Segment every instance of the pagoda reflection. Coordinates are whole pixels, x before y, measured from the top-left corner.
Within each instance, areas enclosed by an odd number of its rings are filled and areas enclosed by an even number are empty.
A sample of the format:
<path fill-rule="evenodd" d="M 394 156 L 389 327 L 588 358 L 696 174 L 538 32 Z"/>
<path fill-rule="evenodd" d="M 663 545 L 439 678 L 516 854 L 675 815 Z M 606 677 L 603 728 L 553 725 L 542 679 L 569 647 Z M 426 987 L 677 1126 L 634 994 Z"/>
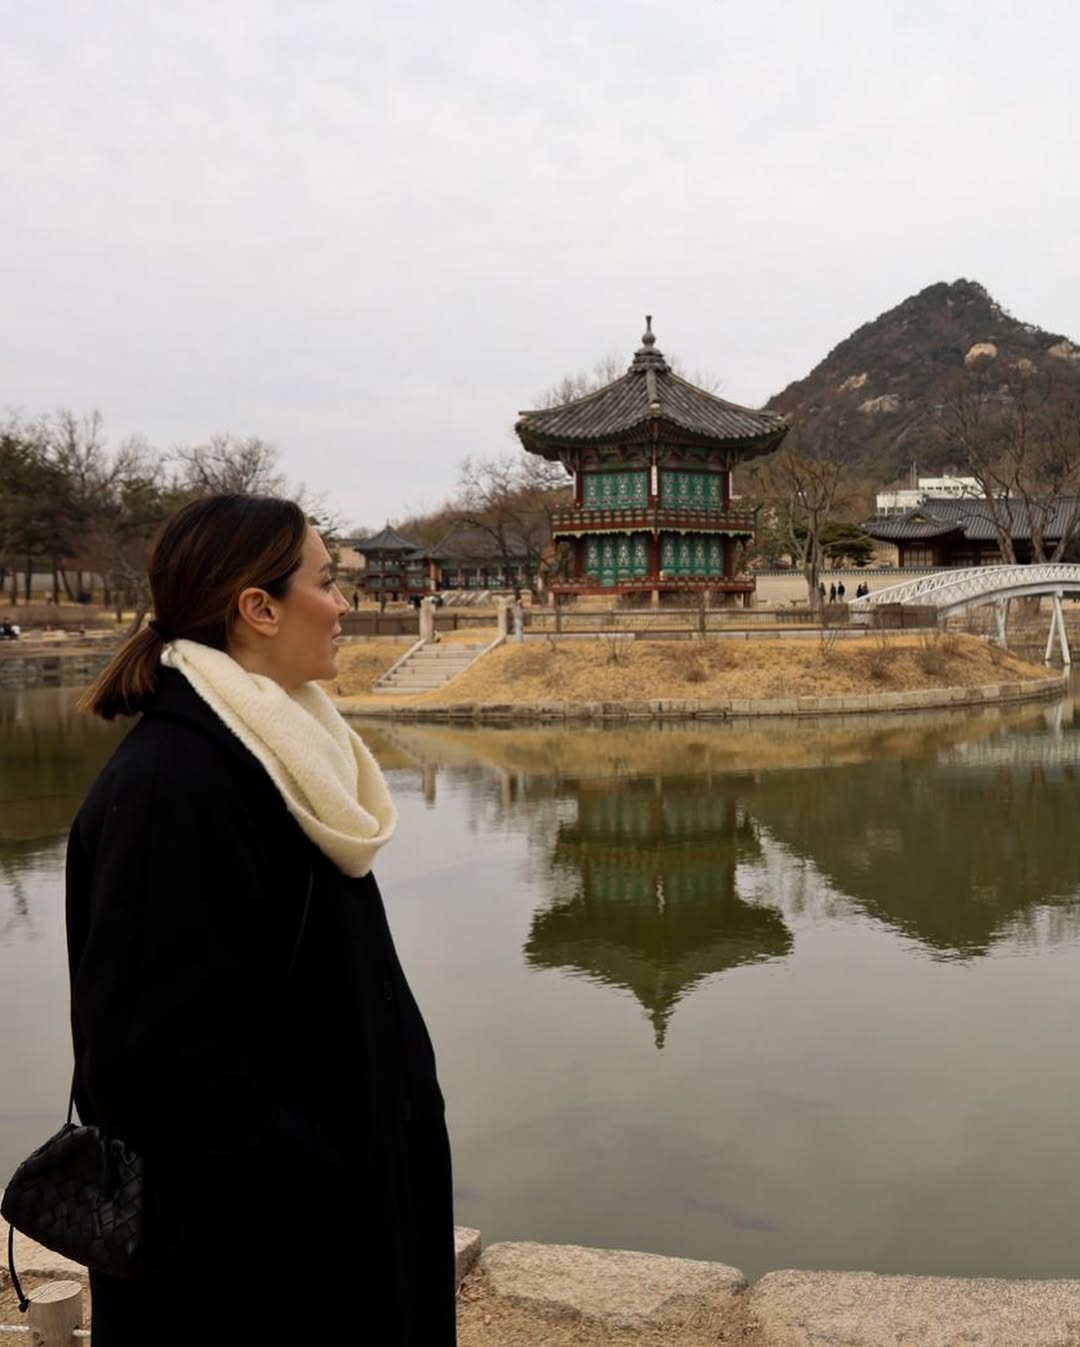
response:
<path fill-rule="evenodd" d="M 736 865 L 759 855 L 756 828 L 734 797 L 699 777 L 560 781 L 555 790 L 576 804 L 575 818 L 562 820 L 545 840 L 550 905 L 535 915 L 524 951 L 529 966 L 566 970 L 633 993 L 652 1023 L 657 1047 L 663 1046 L 674 1007 L 703 979 L 738 966 L 787 955 L 793 940 L 779 913 L 740 902 L 736 890 Z"/>

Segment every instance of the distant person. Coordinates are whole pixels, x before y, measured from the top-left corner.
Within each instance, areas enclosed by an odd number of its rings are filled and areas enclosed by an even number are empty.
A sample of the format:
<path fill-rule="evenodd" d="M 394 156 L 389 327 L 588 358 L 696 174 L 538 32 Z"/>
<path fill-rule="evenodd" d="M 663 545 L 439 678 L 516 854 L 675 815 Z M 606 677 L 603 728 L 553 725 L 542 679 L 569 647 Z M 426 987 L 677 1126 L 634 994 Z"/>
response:
<path fill-rule="evenodd" d="M 845 587 L 842 579 L 838 584 L 836 592 L 838 600 L 842 602 L 845 596 Z"/>
<path fill-rule="evenodd" d="M 360 596 L 359 591 L 354 589 L 352 596 L 352 607 L 354 611 L 358 611 L 360 600 Z"/>
<path fill-rule="evenodd" d="M 159 1265 L 128 1281 L 91 1271 L 94 1347 L 235 1347 L 276 1336 L 254 1325 L 250 1288 L 286 1295 L 273 1314 L 321 1315 L 328 1277 L 356 1278 L 362 1293 L 336 1338 L 383 1347 L 452 1347 L 455 1341 L 455 1279 L 450 1154 L 431 1041 L 398 960 L 371 865 L 394 832 L 398 815 L 379 765 L 318 684 L 335 676 L 344 601 L 325 545 L 294 502 L 220 494 L 190 502 L 166 523 L 149 561 L 154 620 L 124 644 L 84 697 L 82 706 L 103 718 L 140 717 L 91 788 L 72 827 L 67 854 L 67 921 L 77 1109 L 81 1118 L 140 1154 L 174 1245 Z"/>
<path fill-rule="evenodd" d="M 829 603 L 836 603 L 837 591 L 835 583 L 831 583 L 829 591 Z"/>
<path fill-rule="evenodd" d="M 824 582 L 819 582 L 818 589 L 820 599 L 824 603 L 826 599 L 826 588 Z"/>

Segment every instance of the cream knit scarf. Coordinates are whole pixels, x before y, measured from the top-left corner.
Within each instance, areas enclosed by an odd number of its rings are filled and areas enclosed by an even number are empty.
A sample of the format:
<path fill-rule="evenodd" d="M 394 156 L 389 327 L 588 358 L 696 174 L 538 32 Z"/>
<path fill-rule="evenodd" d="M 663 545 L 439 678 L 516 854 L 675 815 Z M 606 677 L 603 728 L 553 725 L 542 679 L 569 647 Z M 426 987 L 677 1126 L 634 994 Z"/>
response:
<path fill-rule="evenodd" d="M 381 770 L 362 740 L 343 720 L 324 691 L 316 683 L 306 683 L 290 693 L 267 676 L 249 673 L 225 653 L 191 640 L 177 639 L 164 647 L 161 663 L 182 673 L 196 692 L 263 765 L 291 813 L 311 841 L 348 876 L 359 877 L 370 871 L 376 851 L 393 835 L 398 816 Z"/>

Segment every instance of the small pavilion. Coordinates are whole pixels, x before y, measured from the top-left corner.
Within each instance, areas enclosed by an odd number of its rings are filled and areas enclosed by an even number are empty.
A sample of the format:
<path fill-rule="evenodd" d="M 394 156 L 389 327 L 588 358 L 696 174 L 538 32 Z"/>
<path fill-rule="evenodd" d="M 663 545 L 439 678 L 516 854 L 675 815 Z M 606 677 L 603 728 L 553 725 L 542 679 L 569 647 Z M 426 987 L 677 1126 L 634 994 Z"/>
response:
<path fill-rule="evenodd" d="M 570 574 L 550 584 L 555 598 L 585 593 L 622 595 L 649 594 L 655 604 L 662 594 L 691 593 L 749 603 L 755 587 L 753 576 L 737 574 L 737 547 L 754 539 L 757 513 L 732 503 L 731 477 L 737 463 L 775 450 L 788 430 L 786 419 L 776 413 L 748 409 L 720 398 L 675 375 L 657 347 L 649 316 L 642 343 L 625 375 L 583 398 L 555 407 L 522 412 L 515 428 L 525 450 L 561 462 L 574 477 L 574 502 L 553 513 L 553 538 L 570 546 Z"/>
<path fill-rule="evenodd" d="M 396 601 L 434 592 L 436 574 L 435 561 L 430 550 L 408 540 L 388 525 L 370 538 L 350 540 L 350 546 L 364 558 L 365 565 L 359 580 L 359 585 L 369 599 Z"/>

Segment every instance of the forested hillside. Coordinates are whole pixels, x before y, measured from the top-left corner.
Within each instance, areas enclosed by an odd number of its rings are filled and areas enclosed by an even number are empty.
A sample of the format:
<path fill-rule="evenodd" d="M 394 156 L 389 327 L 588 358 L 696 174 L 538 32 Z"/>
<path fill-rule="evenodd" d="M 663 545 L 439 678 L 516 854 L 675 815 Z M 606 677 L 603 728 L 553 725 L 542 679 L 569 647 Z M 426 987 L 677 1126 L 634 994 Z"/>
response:
<path fill-rule="evenodd" d="M 803 379 L 789 385 L 766 404 L 789 415 L 796 427 L 829 426 L 836 439 L 835 449 L 855 478 L 880 485 L 903 474 L 915 460 L 923 471 L 937 471 L 955 462 L 955 454 L 939 431 L 939 411 L 956 395 L 965 374 L 978 376 L 981 387 L 1009 386 L 1080 369 L 1080 349 L 1065 337 L 1012 317 L 978 283 L 964 279 L 930 286 L 859 328 L 839 344 Z"/>

